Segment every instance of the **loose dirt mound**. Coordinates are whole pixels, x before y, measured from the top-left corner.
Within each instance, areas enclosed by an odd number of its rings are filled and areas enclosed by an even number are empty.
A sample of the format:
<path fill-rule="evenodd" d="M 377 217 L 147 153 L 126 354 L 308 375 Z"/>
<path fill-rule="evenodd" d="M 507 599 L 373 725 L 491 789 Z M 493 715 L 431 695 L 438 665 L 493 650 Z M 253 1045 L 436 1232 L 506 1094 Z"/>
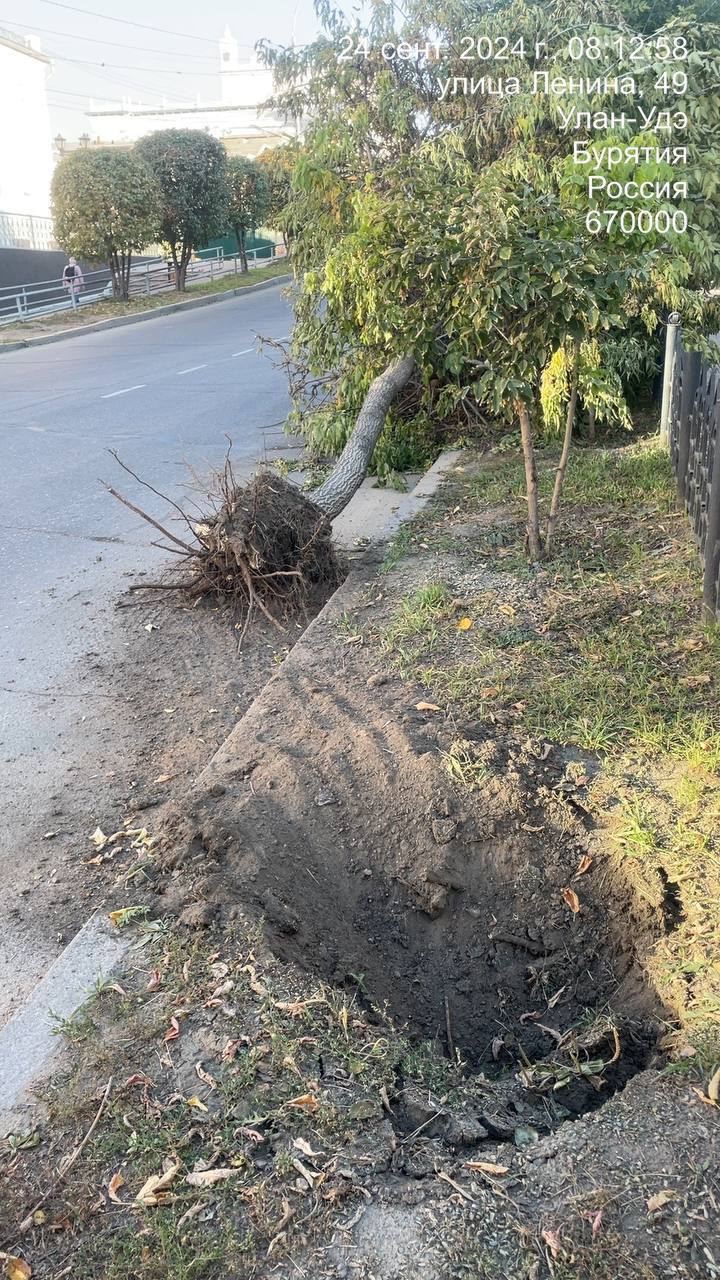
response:
<path fill-rule="evenodd" d="M 187 922 L 230 917 L 239 904 L 264 915 L 275 951 L 388 1007 L 419 1038 L 437 1038 L 475 1065 L 523 1063 L 541 1093 L 566 1072 L 556 1116 L 590 1108 L 647 1062 L 659 1008 L 643 977 L 636 951 L 652 928 L 638 903 L 612 883 L 599 859 L 582 871 L 587 844 L 581 793 L 568 779 L 578 768 L 543 744 L 487 736 L 487 726 L 452 723 L 408 686 L 374 672 L 363 650 L 325 616 L 307 633 L 302 663 L 294 662 L 267 688 L 167 827 L 167 860 L 192 878 Z M 477 786 L 455 785 L 458 740 Z M 563 1067 L 536 1066 L 552 1058 Z"/>

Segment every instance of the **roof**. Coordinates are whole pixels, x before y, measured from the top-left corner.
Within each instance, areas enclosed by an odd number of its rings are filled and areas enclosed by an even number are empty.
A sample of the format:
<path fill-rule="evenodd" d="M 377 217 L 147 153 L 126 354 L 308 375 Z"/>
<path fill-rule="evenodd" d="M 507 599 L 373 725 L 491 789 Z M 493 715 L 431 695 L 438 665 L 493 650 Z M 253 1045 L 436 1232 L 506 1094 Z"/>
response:
<path fill-rule="evenodd" d="M 0 28 L 0 45 L 7 47 L 50 66 L 52 61 L 50 57 L 34 48 L 26 37 L 3 28 Z"/>

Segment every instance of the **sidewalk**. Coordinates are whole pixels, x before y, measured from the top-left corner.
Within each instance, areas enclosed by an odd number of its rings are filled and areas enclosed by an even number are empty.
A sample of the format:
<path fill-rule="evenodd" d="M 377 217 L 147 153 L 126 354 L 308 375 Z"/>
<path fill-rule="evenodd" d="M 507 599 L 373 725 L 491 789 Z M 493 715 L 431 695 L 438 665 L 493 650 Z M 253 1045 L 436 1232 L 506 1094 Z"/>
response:
<path fill-rule="evenodd" d="M 77 312 L 64 311 L 38 320 L 27 321 L 20 325 L 0 327 L 0 353 L 56 342 L 90 333 L 138 323 L 144 320 L 188 309 L 215 304 L 247 292 L 253 292 L 289 283 L 292 278 L 287 271 L 287 264 L 283 262 L 265 268 L 258 268 L 249 273 L 246 281 L 243 277 L 221 280 L 211 285 L 190 286 L 185 300 L 166 303 L 166 294 L 152 295 L 147 298 L 136 298 L 125 304 L 110 300 L 87 307 Z"/>

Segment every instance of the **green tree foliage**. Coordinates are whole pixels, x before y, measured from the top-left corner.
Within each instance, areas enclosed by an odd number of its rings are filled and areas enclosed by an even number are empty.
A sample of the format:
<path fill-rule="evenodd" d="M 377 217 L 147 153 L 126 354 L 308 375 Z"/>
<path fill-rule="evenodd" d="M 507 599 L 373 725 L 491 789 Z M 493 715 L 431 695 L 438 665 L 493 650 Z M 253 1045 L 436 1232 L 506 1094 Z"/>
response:
<path fill-rule="evenodd" d="M 249 232 L 253 232 L 264 223 L 268 215 L 270 199 L 270 186 L 267 175 L 257 162 L 237 155 L 228 161 L 228 188 L 229 192 L 228 221 L 237 239 L 242 271 L 246 272 L 248 268 L 246 249 L 246 237 Z"/>
<path fill-rule="evenodd" d="M 265 149 L 256 160 L 269 180 L 269 199 L 267 215 L 268 225 L 281 232 L 286 248 L 292 236 L 292 229 L 286 221 L 286 211 L 291 195 L 291 179 L 301 151 L 299 143 L 291 142 L 282 146 Z"/>
<path fill-rule="evenodd" d="M 616 377 L 604 355 L 631 325 L 653 333 L 668 309 L 682 311 L 687 331 L 708 321 L 707 289 L 720 276 L 720 226 L 716 198 L 720 157 L 713 88 L 720 79 L 720 29 L 689 17 L 675 18 L 665 34 L 685 36 L 691 51 L 688 90 L 670 100 L 656 82 L 667 66 L 651 53 L 641 69 L 613 58 L 604 68 L 591 55 L 570 59 L 567 44 L 573 33 L 607 42 L 634 34 L 619 7 L 604 0 L 550 0 L 542 5 L 510 0 L 475 7 L 462 0 L 413 0 L 399 29 L 396 6 L 375 2 L 367 27 L 355 26 L 321 0 L 324 35 L 303 50 L 265 50 L 275 67 L 279 103 L 292 114 L 312 118 L 292 179 L 293 258 L 300 285 L 293 353 L 296 360 L 295 418 L 317 448 L 342 446 L 371 380 L 392 358 L 411 351 L 418 367 L 411 395 L 405 396 L 379 443 L 375 461 L 379 471 L 390 469 L 399 439 L 425 440 L 429 423 L 457 432 L 487 414 L 522 423 L 530 483 L 533 466 L 532 440 L 542 423 L 541 392 L 544 371 L 558 351 L 577 352 L 566 386 L 577 376 L 579 398 L 599 417 L 625 415 Z M 572 163 L 573 132 L 561 118 L 570 109 L 632 115 L 616 80 L 625 71 L 636 74 L 645 111 L 681 108 L 689 115 L 690 168 L 679 172 L 660 161 L 621 163 L 604 172 L 614 181 L 688 178 L 689 235 L 623 234 L 618 227 L 594 236 L 585 219 L 596 203 L 588 197 L 587 170 Z M 463 35 L 512 39 L 503 64 L 478 64 L 461 59 Z M 626 125 L 593 132 L 592 145 L 665 146 L 668 136 Z M 517 76 L 520 92 L 505 95 L 446 91 L 444 87 L 471 75 Z M 534 70 L 590 84 L 558 97 L 530 92 Z M 438 58 L 383 59 L 382 45 L 438 41 Z M 662 196 L 652 209 L 673 208 Z M 597 77 L 610 69 L 607 86 Z M 524 40 L 524 58 L 514 47 Z"/>
<path fill-rule="evenodd" d="M 115 296 L 127 301 L 132 256 L 157 237 L 160 217 L 160 192 L 152 176 L 131 153 L 108 148 L 74 151 L 60 161 L 54 173 L 52 185 L 52 205 L 55 235 L 58 244 L 69 254 L 91 262 L 106 262 L 110 268 Z"/>
<path fill-rule="evenodd" d="M 227 223 L 228 193 L 227 177 L 228 159 L 221 143 L 202 131 L 189 129 L 169 129 L 145 136 L 136 144 L 135 153 L 146 166 L 159 186 L 161 194 L 160 238 L 168 245 L 174 265 L 178 290 L 184 291 L 187 268 L 194 249 L 204 244 L 213 236 L 224 233 Z"/>

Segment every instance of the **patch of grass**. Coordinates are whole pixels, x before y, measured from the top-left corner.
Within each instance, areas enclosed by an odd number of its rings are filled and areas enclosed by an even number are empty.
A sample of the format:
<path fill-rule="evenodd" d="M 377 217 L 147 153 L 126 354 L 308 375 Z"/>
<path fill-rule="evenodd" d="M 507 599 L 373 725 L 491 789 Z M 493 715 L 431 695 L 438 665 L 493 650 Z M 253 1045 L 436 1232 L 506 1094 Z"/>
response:
<path fill-rule="evenodd" d="M 488 769 L 477 756 L 475 744 L 465 740 L 458 740 L 452 744 L 448 751 L 441 754 L 442 763 L 451 778 L 460 785 L 472 789 L 478 788 L 488 781 L 490 775 Z"/>
<path fill-rule="evenodd" d="M 524 477 L 519 455 L 467 470 L 440 494 L 434 522 L 444 537 L 452 536 L 453 516 L 466 527 L 468 514 L 479 513 L 477 553 L 491 560 L 495 533 L 498 583 L 463 604 L 475 625 L 459 637 L 456 611 L 434 581 L 401 602 L 381 640 L 402 676 L 421 682 L 431 699 L 471 718 L 492 718 L 519 733 L 599 756 L 601 776 L 593 794 L 593 811 L 620 874 L 657 914 L 659 942 L 645 961 L 656 985 L 703 1062 L 720 1053 L 720 694 L 720 629 L 701 620 L 699 562 L 685 516 L 676 510 L 674 481 L 667 455 L 650 440 L 622 448 L 576 450 L 571 458 L 556 556 L 528 581 L 527 568 L 515 569 L 522 555 Z M 472 775 L 472 760 L 459 749 L 443 761 L 460 783 Z M 553 454 L 540 455 L 541 491 L 547 496 L 553 479 Z M 515 524 L 508 520 L 508 503 L 514 504 Z M 486 517 L 496 504 L 497 524 Z"/>

